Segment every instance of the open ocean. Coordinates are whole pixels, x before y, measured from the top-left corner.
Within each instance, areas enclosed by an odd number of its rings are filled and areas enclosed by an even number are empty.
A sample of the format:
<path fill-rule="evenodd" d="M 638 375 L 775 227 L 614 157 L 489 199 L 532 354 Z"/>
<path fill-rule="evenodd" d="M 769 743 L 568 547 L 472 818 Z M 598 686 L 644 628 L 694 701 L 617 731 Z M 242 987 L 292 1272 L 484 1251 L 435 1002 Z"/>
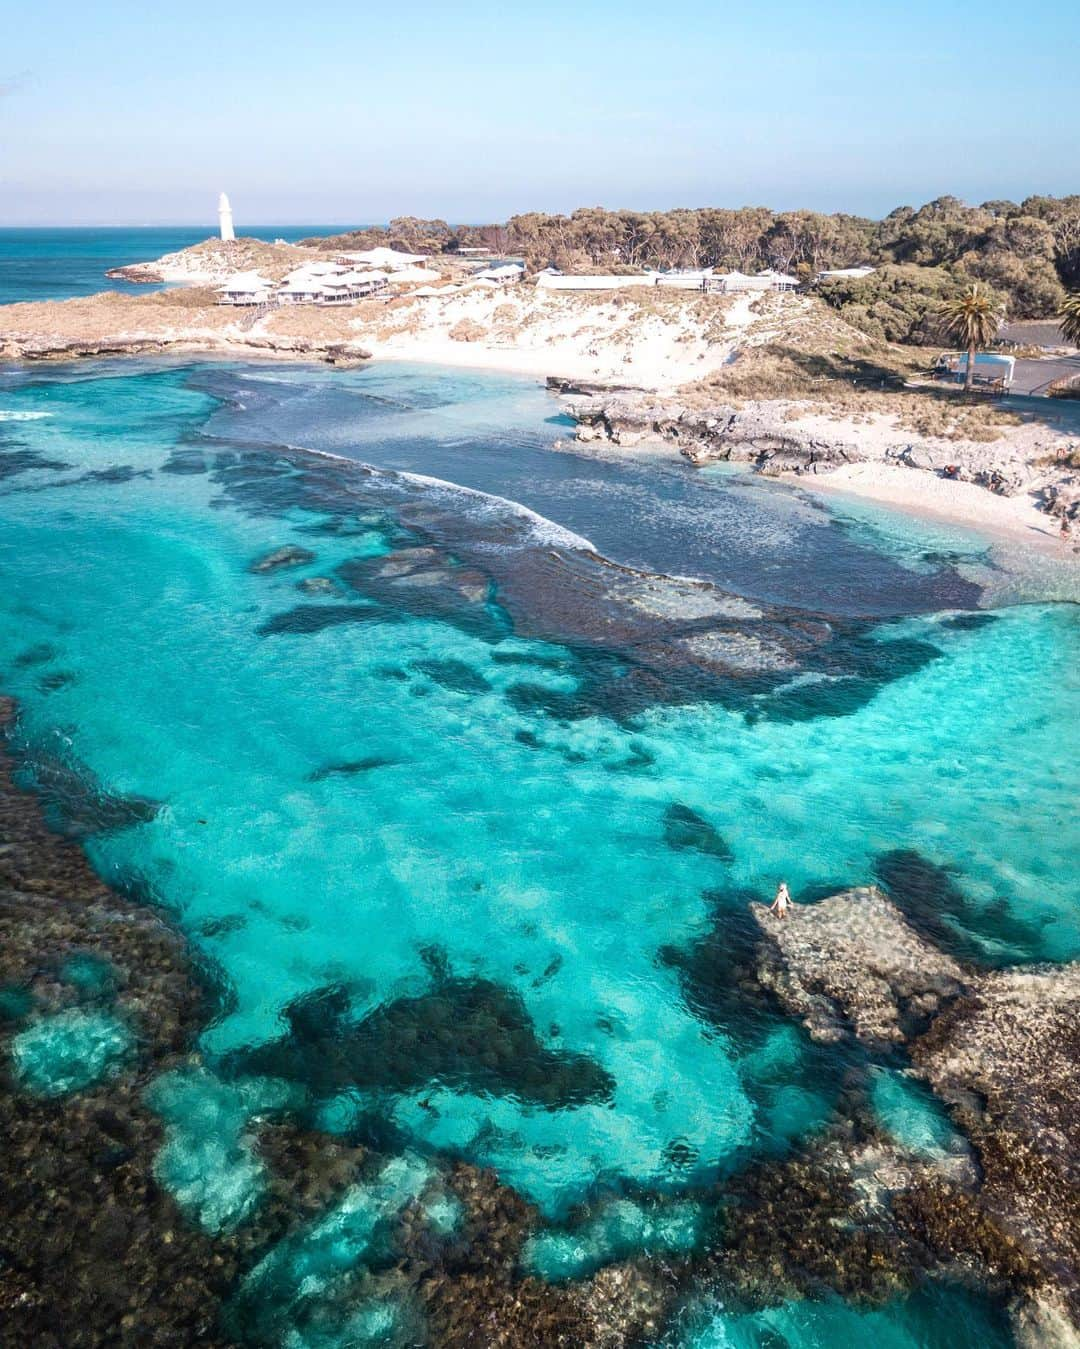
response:
<path fill-rule="evenodd" d="M 904 1058 L 813 1044 L 799 1023 L 743 991 L 736 960 L 749 899 L 769 899 L 780 876 L 804 899 L 895 873 L 901 856 L 938 880 L 951 947 L 984 966 L 1080 957 L 1076 902 L 1080 610 L 1051 602 L 1017 604 L 979 535 L 812 497 L 737 471 L 700 471 L 648 452 L 616 458 L 556 444 L 568 429 L 555 400 L 532 379 L 401 364 L 340 372 L 300 365 L 134 360 L 0 370 L 0 689 L 19 701 L 14 748 L 57 828 L 75 828 L 104 880 L 153 904 L 214 973 L 217 1004 L 191 1056 L 158 1076 L 139 1064 L 140 1028 L 109 981 L 71 993 L 83 1020 L 26 1004 L 3 1041 L 28 1091 L 71 1104 L 84 1091 L 137 1090 L 163 1129 L 154 1173 L 184 1223 L 212 1244 L 248 1251 L 226 1311 L 237 1342 L 286 1349 L 426 1344 L 431 1279 L 474 1287 L 454 1164 L 490 1167 L 533 1215 L 518 1269 L 555 1298 L 617 1262 L 643 1261 L 660 1286 L 679 1268 L 676 1309 L 649 1342 L 676 1349 L 878 1345 L 885 1349 L 983 1349 L 1013 1342 L 994 1291 L 905 1272 L 892 1296 L 867 1299 L 821 1286 L 799 1299 L 763 1265 L 733 1300 L 720 1278 L 727 1187 L 784 1160 L 857 1109 L 912 1156 L 944 1158 L 964 1151 L 944 1108 L 904 1075 Z M 792 662 L 783 675 L 696 682 L 611 614 L 628 571 L 690 574 L 774 611 L 779 641 L 825 615 L 845 637 L 830 665 Z M 93 292 L 105 267 L 178 249 L 205 231 L 0 231 L 2 299 Z M 364 1147 L 368 1161 L 349 1189 L 263 1229 L 276 1181 L 254 1139 L 269 1119 Z M 423 1244 L 426 1294 L 401 1274 L 403 1213 Z"/>
<path fill-rule="evenodd" d="M 217 235 L 215 225 L 199 226 L 95 227 L 56 228 L 0 227 L 0 304 L 67 298 L 92 294 L 105 289 L 144 294 L 162 287 L 131 284 L 106 278 L 106 270 L 140 261 L 149 261 Z M 293 243 L 303 238 L 338 233 L 347 226 L 272 226 L 245 226 L 239 232 L 269 241 L 279 237 Z"/>

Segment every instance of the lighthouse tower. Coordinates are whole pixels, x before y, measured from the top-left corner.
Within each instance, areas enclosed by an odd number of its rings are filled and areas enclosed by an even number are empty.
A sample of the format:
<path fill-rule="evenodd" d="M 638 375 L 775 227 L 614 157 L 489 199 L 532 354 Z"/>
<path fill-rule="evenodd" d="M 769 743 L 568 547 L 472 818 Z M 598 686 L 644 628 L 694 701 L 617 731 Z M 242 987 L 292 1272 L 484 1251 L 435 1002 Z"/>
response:
<path fill-rule="evenodd" d="M 219 197 L 218 216 L 219 214 L 220 237 L 223 241 L 231 241 L 235 239 L 233 224 L 232 210 L 226 193 L 222 192 Z"/>

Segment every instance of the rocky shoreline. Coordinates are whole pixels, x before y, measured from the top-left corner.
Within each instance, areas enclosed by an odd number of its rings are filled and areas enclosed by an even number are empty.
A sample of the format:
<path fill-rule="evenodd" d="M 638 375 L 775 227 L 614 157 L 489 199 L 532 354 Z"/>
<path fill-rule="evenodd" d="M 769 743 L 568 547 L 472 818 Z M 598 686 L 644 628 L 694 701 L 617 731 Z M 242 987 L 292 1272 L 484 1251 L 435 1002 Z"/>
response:
<path fill-rule="evenodd" d="M 747 463 L 766 476 L 828 474 L 843 466 L 872 463 L 913 469 L 982 487 L 1007 498 L 1030 493 L 1043 511 L 1080 529 L 1080 471 L 1070 466 L 1080 447 L 1080 426 L 1075 434 L 1048 433 L 1039 439 L 1035 455 L 1008 437 L 988 442 L 934 440 L 894 431 L 870 437 L 865 430 L 807 415 L 806 407 L 787 400 L 768 400 L 736 405 L 717 403 L 700 410 L 675 400 L 660 400 L 646 391 L 550 377 L 547 386 L 562 397 L 567 411 L 576 421 L 576 439 L 627 447 L 658 440 L 674 445 L 695 466 L 720 461 Z"/>
<path fill-rule="evenodd" d="M 59 362 L 84 359 L 192 354 L 259 359 L 280 357 L 323 362 L 338 366 L 362 365 L 371 359 L 371 352 L 359 343 L 286 335 L 277 337 L 236 331 L 225 335 L 210 335 L 197 339 L 189 335 L 170 337 L 134 334 L 95 341 L 58 337 L 34 337 L 18 342 L 17 351 L 8 352 L 0 344 L 0 359 L 12 358 L 29 362 Z"/>

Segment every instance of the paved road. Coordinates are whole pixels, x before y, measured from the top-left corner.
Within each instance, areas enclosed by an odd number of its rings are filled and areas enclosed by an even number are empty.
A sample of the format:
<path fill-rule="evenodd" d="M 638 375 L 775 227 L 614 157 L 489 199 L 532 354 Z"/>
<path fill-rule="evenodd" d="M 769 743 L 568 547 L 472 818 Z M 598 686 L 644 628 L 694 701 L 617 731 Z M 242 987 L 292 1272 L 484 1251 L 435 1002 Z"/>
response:
<path fill-rule="evenodd" d="M 1054 320 L 1019 320 L 1004 325 L 998 332 L 999 339 L 1024 345 L 1052 347 L 1067 345 L 1058 323 Z"/>
<path fill-rule="evenodd" d="M 1080 381 L 1080 355 L 1067 357 L 1057 357 L 1042 359 L 1016 358 L 1014 377 L 1011 390 L 1012 394 L 1045 395 L 1047 386 L 1056 380 L 1071 377 Z"/>

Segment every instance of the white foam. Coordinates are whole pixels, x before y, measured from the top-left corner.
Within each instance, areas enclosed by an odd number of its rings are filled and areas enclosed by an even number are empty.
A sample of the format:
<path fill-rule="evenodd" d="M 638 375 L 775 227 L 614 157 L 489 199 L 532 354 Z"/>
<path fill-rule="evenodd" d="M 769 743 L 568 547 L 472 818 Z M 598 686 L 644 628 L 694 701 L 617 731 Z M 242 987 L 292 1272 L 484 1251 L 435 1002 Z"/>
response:
<path fill-rule="evenodd" d="M 44 411 L 34 411 L 6 410 L 0 409 L 0 422 L 8 422 L 29 421 L 50 418 L 55 414 Z"/>
<path fill-rule="evenodd" d="M 464 498 L 474 513 L 480 516 L 511 516 L 528 526 L 529 534 L 526 543 L 561 547 L 594 553 L 599 551 L 591 541 L 513 500 L 427 475 L 403 470 L 381 469 L 362 461 L 326 450 L 290 444 L 287 448 L 353 465 L 379 478 L 400 481 L 444 493 L 457 498 Z"/>
<path fill-rule="evenodd" d="M 530 542 L 591 552 L 598 551 L 588 539 L 545 517 L 516 501 L 425 475 L 406 471 L 398 471 L 394 474 L 402 480 L 468 498 L 470 502 L 482 514 L 510 514 L 530 526 Z"/>

